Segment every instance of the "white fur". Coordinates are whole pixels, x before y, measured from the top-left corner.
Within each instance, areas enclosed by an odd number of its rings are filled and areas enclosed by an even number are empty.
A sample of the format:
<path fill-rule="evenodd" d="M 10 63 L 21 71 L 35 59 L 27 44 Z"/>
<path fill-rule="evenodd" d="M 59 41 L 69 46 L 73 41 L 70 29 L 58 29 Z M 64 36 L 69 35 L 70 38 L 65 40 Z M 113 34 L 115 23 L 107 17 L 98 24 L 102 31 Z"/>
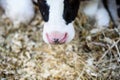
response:
<path fill-rule="evenodd" d="M 21 23 L 28 24 L 30 22 L 34 15 L 34 9 L 33 5 L 32 0 L 0 0 L 1 5 L 5 12 L 5 15 L 9 18 L 11 18 L 9 19 L 13 22 L 14 26 L 16 26 L 20 24 Z"/>
<path fill-rule="evenodd" d="M 96 22 L 96 26 L 99 27 L 104 28 L 109 26 L 110 18 L 107 11 L 103 8 L 99 8 L 101 9 L 98 9 L 95 15 Z"/>
<path fill-rule="evenodd" d="M 63 4 L 64 0 L 54 0 L 56 1 L 51 0 L 47 0 L 47 4 L 50 6 L 49 15 L 49 21 L 44 24 L 43 35 L 43 39 L 46 43 L 50 43 L 49 42 L 46 36 L 46 33 L 48 33 L 48 34 L 55 31 L 65 33 L 67 32 L 68 34 L 68 38 L 66 42 L 66 43 L 71 41 L 73 38 L 75 34 L 74 27 L 73 26 L 73 22 L 68 24 L 69 25 L 66 25 L 65 20 L 63 18 L 64 2 Z"/>
<path fill-rule="evenodd" d="M 103 6 L 103 5 L 100 0 L 93 0 L 89 2 L 88 5 L 87 4 L 84 10 L 84 13 L 91 18 L 95 19 L 96 21 L 95 26 L 100 28 L 104 28 L 109 26 L 110 18 L 108 14 L 108 13 Z"/>
<path fill-rule="evenodd" d="M 86 15 L 90 17 L 94 17 L 96 12 L 98 8 L 99 0 L 91 0 L 93 1 L 89 1 L 85 7 L 83 11 Z"/>

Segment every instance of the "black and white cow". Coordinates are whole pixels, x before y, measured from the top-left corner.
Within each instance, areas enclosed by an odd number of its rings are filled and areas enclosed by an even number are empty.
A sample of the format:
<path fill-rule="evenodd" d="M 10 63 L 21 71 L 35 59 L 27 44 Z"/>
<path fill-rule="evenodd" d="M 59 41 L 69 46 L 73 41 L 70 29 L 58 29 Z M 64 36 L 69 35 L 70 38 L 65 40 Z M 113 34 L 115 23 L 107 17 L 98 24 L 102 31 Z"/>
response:
<path fill-rule="evenodd" d="M 75 35 L 75 31 L 73 26 L 73 22 L 75 18 L 77 15 L 77 14 L 79 7 L 80 0 L 38 0 L 38 4 L 40 9 L 41 14 L 43 18 L 43 19 L 45 22 L 43 30 L 43 40 L 47 43 L 54 44 L 58 44 L 67 43 L 71 41 L 74 37 Z"/>

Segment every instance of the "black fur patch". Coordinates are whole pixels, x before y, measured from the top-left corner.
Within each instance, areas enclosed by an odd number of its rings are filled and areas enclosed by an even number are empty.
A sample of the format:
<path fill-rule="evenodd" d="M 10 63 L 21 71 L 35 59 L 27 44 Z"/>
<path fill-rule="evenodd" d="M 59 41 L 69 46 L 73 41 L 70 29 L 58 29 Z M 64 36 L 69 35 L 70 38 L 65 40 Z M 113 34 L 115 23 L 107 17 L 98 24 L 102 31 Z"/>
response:
<path fill-rule="evenodd" d="M 116 3 L 118 7 L 117 12 L 120 19 L 120 0 L 116 0 Z"/>
<path fill-rule="evenodd" d="M 106 9 L 108 9 L 108 1 L 106 0 L 102 0 L 103 4 Z"/>
<path fill-rule="evenodd" d="M 71 23 L 75 18 L 77 15 L 79 7 L 80 1 L 81 0 L 64 0 L 64 7 L 63 18 L 65 19 L 66 23 L 67 24 Z"/>
<path fill-rule="evenodd" d="M 116 0 L 117 5 L 119 5 L 120 7 L 120 0 Z"/>
<path fill-rule="evenodd" d="M 119 9 L 118 7 L 117 12 L 120 19 L 120 8 Z"/>
<path fill-rule="evenodd" d="M 46 0 L 38 0 L 38 4 L 42 17 L 45 22 L 47 22 L 49 19 L 49 7 L 46 2 Z"/>

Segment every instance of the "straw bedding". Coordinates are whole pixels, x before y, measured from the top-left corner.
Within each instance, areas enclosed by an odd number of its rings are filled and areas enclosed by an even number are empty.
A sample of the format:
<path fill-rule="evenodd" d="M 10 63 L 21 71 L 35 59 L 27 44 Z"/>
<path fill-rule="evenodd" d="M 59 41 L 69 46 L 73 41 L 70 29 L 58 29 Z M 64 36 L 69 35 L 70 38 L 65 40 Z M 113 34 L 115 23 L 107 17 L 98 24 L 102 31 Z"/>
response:
<path fill-rule="evenodd" d="M 14 29 L 9 19 L 3 19 L 2 16 L 2 10 L 0 13 L 0 66 L 0 79 L 3 80 L 119 80 L 120 78 L 120 38 L 118 32 L 115 31 L 112 27 L 112 23 L 110 23 L 110 27 L 106 29 L 96 33 L 91 33 L 91 30 L 95 28 L 89 18 L 86 17 L 83 13 L 79 12 L 74 24 L 75 25 L 76 35 L 73 41 L 68 44 L 58 45 L 49 45 L 43 42 L 42 37 L 43 22 L 39 12 L 37 8 L 36 10 L 36 15 L 35 17 L 29 25 L 21 25 L 18 29 Z"/>

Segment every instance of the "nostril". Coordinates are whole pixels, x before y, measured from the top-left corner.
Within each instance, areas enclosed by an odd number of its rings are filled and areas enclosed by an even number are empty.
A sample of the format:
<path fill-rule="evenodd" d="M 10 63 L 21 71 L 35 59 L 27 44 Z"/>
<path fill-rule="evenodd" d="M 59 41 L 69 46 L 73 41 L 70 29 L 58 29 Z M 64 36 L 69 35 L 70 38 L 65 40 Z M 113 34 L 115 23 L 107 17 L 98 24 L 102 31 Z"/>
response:
<path fill-rule="evenodd" d="M 46 37 L 47 37 L 49 43 L 52 44 L 61 44 L 65 43 L 68 37 L 68 33 L 64 32 L 66 33 L 56 32 L 50 32 L 52 33 L 47 34 L 49 33 L 46 33 Z"/>
<path fill-rule="evenodd" d="M 59 39 L 54 38 L 54 40 L 53 38 L 54 43 L 59 43 Z"/>

